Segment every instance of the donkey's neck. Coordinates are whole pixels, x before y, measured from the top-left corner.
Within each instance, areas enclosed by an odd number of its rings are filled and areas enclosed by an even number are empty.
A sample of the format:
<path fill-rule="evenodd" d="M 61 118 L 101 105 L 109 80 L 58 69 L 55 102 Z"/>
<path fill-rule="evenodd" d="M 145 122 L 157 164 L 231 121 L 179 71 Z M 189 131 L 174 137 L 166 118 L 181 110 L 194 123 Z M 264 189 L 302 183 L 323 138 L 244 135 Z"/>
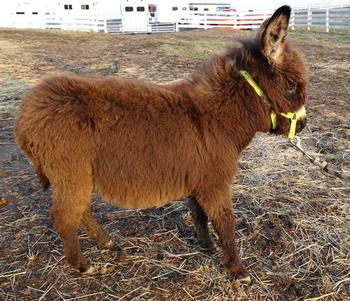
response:
<path fill-rule="evenodd" d="M 270 126 L 269 121 L 268 111 L 257 95 L 255 95 L 240 74 L 234 57 L 227 56 L 215 56 L 203 64 L 201 68 L 188 79 L 177 84 L 172 87 L 173 91 L 182 95 L 197 111 L 197 115 L 201 117 L 202 121 L 205 126 L 215 126 L 221 129 L 232 141 L 236 147 L 238 152 L 241 152 L 252 140 L 256 132 L 267 132 Z"/>

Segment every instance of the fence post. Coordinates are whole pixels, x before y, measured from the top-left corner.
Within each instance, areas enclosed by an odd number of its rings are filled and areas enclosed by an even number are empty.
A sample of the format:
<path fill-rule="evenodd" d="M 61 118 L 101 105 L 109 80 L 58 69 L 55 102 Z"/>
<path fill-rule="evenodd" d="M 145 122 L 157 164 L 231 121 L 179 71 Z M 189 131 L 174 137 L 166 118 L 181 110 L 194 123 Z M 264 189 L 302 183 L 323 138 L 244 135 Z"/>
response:
<path fill-rule="evenodd" d="M 326 32 L 329 33 L 329 9 L 327 6 L 326 11 Z"/>
<path fill-rule="evenodd" d="M 108 33 L 107 25 L 107 21 L 106 16 L 103 20 L 104 24 L 104 33 Z"/>
<path fill-rule="evenodd" d="M 308 8 L 307 24 L 307 30 L 308 30 L 310 31 L 312 19 L 312 13 L 310 5 Z"/>

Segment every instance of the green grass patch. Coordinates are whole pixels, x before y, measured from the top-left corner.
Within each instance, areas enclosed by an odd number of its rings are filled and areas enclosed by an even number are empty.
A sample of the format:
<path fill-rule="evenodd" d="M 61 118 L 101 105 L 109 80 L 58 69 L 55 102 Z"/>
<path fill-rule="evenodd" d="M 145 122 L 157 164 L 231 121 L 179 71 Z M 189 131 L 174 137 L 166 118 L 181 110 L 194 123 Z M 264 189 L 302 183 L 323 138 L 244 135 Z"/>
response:
<path fill-rule="evenodd" d="M 331 30 L 331 32 L 327 33 L 326 31 L 322 30 L 316 31 L 298 30 L 292 31 L 292 30 L 288 32 L 290 36 L 298 40 L 305 41 L 314 41 L 329 42 L 345 44 L 350 44 L 350 31 L 342 30 Z"/>
<path fill-rule="evenodd" d="M 162 54 L 178 56 L 183 58 L 194 59 L 201 59 L 205 58 L 214 53 L 223 52 L 228 45 L 232 44 L 232 41 L 228 41 L 221 38 L 217 38 L 209 37 L 211 38 L 199 37 L 195 37 L 192 39 L 174 39 L 164 40 L 159 47 L 158 50 Z"/>

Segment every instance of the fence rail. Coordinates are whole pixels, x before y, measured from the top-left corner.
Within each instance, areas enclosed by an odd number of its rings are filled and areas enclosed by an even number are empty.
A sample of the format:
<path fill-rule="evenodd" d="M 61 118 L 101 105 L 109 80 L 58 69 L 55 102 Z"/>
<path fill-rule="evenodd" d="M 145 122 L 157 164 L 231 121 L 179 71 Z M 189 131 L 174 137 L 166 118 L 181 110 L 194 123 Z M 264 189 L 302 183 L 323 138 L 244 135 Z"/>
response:
<path fill-rule="evenodd" d="M 317 29 L 324 29 L 328 32 L 332 29 L 337 29 L 350 30 L 350 4 L 349 6 L 332 8 L 314 8 L 312 7 L 304 9 L 294 9 L 291 16 L 290 25 L 293 29 L 300 28 L 304 28 L 308 30 Z"/>
<path fill-rule="evenodd" d="M 123 27 L 122 19 L 120 18 L 118 19 L 108 19 L 105 21 L 105 25 L 104 32 L 108 33 L 117 34 L 125 34 L 130 33 L 130 31 Z M 145 33 L 158 33 L 175 32 L 176 30 L 176 23 L 162 22 L 153 22 L 149 24 L 148 29 Z"/>
<path fill-rule="evenodd" d="M 176 24 L 177 23 L 165 23 L 155 22 L 150 24 L 151 26 L 151 32 L 154 33 L 158 33 L 173 32 L 177 31 Z"/>
<path fill-rule="evenodd" d="M 177 26 L 179 29 L 192 28 L 201 28 L 206 29 L 218 27 L 224 27 L 242 29 L 255 29 L 259 27 L 263 21 L 272 15 L 273 11 L 258 11 L 260 12 L 248 13 L 229 13 L 207 14 L 201 14 L 197 13 L 195 14 L 191 14 L 187 17 L 181 19 L 177 21 Z"/>
<path fill-rule="evenodd" d="M 118 34 L 134 33 L 136 32 L 127 27 L 123 26 L 123 22 L 122 17 L 110 15 L 105 18 L 93 17 L 89 17 L 81 18 L 77 17 L 63 18 L 54 14 L 46 15 L 46 19 L 36 23 L 32 22 L 19 22 L 7 25 L 8 27 L 23 28 L 53 29 L 60 30 L 84 31 L 99 32 Z M 150 22 L 144 32 L 138 31 L 136 33 L 155 33 L 176 32 L 176 23 L 162 22 Z"/>
<path fill-rule="evenodd" d="M 105 20 L 101 19 L 89 18 L 75 18 L 62 20 L 54 18 L 48 18 L 44 25 L 45 30 L 46 29 L 60 29 L 64 30 L 83 31 L 105 32 L 106 24 L 105 25 Z"/>
<path fill-rule="evenodd" d="M 324 29 L 328 32 L 332 29 L 339 29 L 350 30 L 350 3 L 349 6 L 336 7 L 330 8 L 315 7 L 303 8 L 297 8 L 293 10 L 290 21 L 290 25 L 293 30 L 299 28 L 304 28 L 309 30 L 314 29 Z M 199 28 L 206 29 L 218 27 L 226 27 L 240 29 L 255 29 L 259 27 L 263 21 L 272 15 L 273 11 L 256 11 L 252 13 L 232 13 L 204 14 L 196 13 L 188 16 L 177 21 L 177 25 L 179 29 L 194 28 Z"/>

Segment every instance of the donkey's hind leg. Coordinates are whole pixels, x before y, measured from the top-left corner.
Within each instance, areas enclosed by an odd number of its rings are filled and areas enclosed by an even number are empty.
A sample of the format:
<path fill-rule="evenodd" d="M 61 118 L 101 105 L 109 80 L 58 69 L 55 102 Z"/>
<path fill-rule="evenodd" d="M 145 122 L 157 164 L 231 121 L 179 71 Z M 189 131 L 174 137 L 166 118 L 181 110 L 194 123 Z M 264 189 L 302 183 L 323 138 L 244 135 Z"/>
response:
<path fill-rule="evenodd" d="M 84 213 L 81 221 L 81 225 L 83 226 L 85 230 L 87 235 L 92 239 L 93 239 L 98 243 L 101 248 L 111 249 L 113 246 L 113 242 L 110 238 L 105 232 L 100 225 L 91 214 L 91 210 L 89 207 Z"/>
<path fill-rule="evenodd" d="M 190 196 L 187 200 L 186 206 L 190 209 L 195 227 L 195 231 L 197 236 L 197 238 L 201 246 L 206 249 L 214 249 L 215 245 L 215 244 L 209 235 L 208 226 L 208 218 L 206 214 L 202 208 L 194 197 Z"/>
<path fill-rule="evenodd" d="M 71 177 L 65 177 L 63 181 L 53 182 L 53 205 L 50 212 L 53 224 L 55 228 L 62 240 L 64 249 L 64 254 L 67 261 L 75 268 L 81 272 L 91 273 L 93 268 L 90 268 L 90 263 L 84 258 L 77 235 L 77 231 L 83 217 L 84 212 L 89 208 L 92 191 L 92 184 L 88 177 L 82 177 L 78 180 Z"/>

